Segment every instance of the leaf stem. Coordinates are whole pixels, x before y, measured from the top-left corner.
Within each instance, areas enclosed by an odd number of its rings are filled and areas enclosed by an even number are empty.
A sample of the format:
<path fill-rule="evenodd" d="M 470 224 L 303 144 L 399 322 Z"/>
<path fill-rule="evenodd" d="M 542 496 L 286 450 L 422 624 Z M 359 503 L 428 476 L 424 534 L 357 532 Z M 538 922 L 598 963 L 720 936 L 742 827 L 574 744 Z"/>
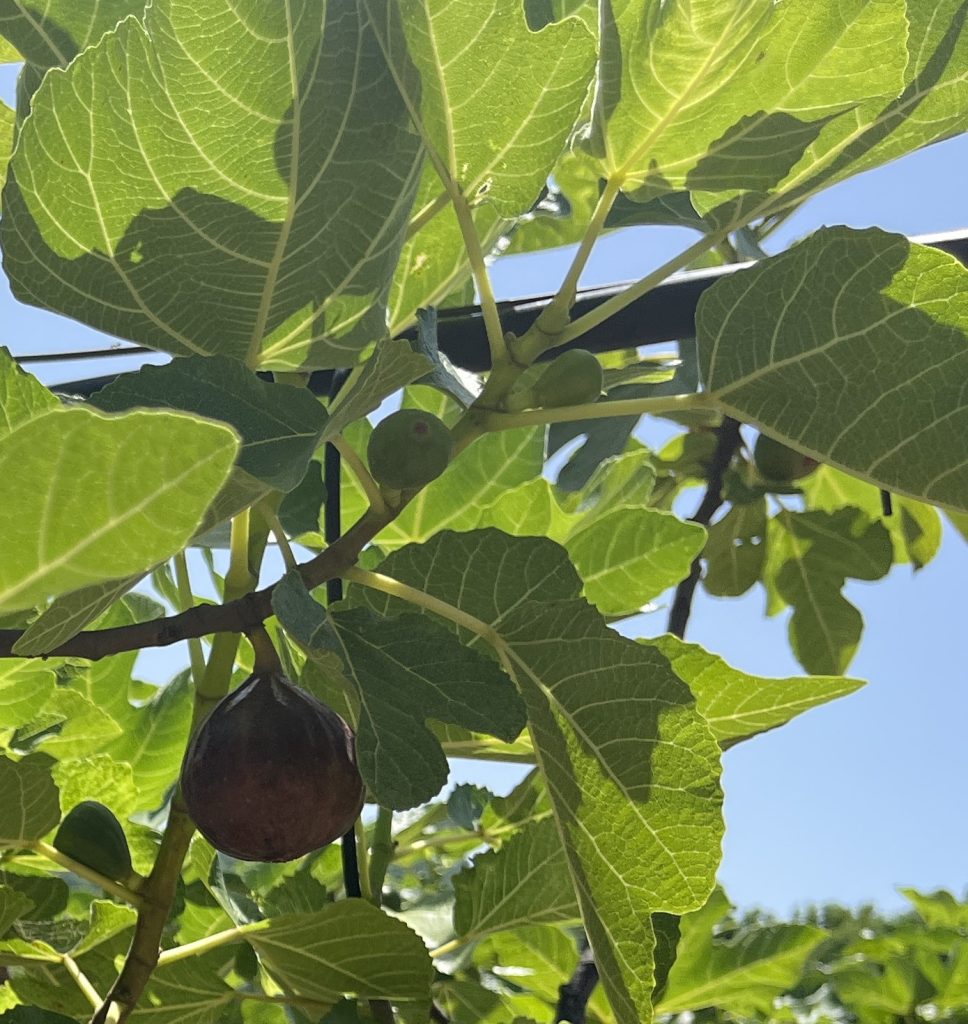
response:
<path fill-rule="evenodd" d="M 244 934 L 242 928 L 234 927 L 179 946 L 164 950 L 159 954 L 157 966 L 161 968 L 192 956 L 202 954 L 222 946 L 244 940 Z"/>
<path fill-rule="evenodd" d="M 433 959 L 450 954 L 468 941 L 468 937 L 456 937 L 429 951 L 429 955 Z"/>
<path fill-rule="evenodd" d="M 433 201 L 424 206 L 422 210 L 409 221 L 405 234 L 405 241 L 409 240 L 415 235 L 440 212 L 448 206 L 450 198 L 447 192 L 443 191 L 437 195 Z"/>
<path fill-rule="evenodd" d="M 623 179 L 620 175 L 608 179 L 585 231 L 573 260 L 560 287 L 552 300 L 542 311 L 535 325 L 535 330 L 548 339 L 558 336 L 568 325 L 570 311 L 574 303 L 580 278 L 594 246 L 602 232 L 609 212 L 621 190 Z"/>
<path fill-rule="evenodd" d="M 608 401 L 546 409 L 537 409 L 511 413 L 496 411 L 481 411 L 479 421 L 485 430 L 494 431 L 545 424 L 647 414 L 659 414 L 671 412 L 680 412 L 687 409 L 704 409 L 715 408 L 715 401 L 703 392 L 684 395 L 640 398 Z"/>
<path fill-rule="evenodd" d="M 376 906 L 382 906 L 382 893 L 387 870 L 394 856 L 395 846 L 392 836 L 393 810 L 380 805 L 374 826 L 371 844 L 371 853 L 369 863 L 369 881 L 370 897 Z"/>
<path fill-rule="evenodd" d="M 342 435 L 338 435 L 330 441 L 339 453 L 341 458 L 354 474 L 364 492 L 371 507 L 376 513 L 381 514 L 386 511 L 386 505 L 379 487 L 373 478 L 361 457 Z"/>
<path fill-rule="evenodd" d="M 73 958 L 67 954 L 62 954 L 62 962 L 82 993 L 95 1010 L 102 1005 L 102 998 Z"/>
<path fill-rule="evenodd" d="M 495 646 L 504 647 L 504 641 L 492 626 L 452 605 L 424 592 L 385 575 L 360 568 L 355 565 L 344 572 L 344 578 L 406 601 L 442 617 L 476 634 Z"/>
<path fill-rule="evenodd" d="M 174 563 L 178 601 L 178 611 L 183 612 L 192 606 L 194 602 L 186 554 L 184 549 L 175 554 Z M 187 640 L 193 682 L 196 688 L 200 686 L 204 676 L 205 668 L 204 655 L 200 638 L 192 637 Z"/>
<path fill-rule="evenodd" d="M 357 851 L 357 862 L 360 881 L 361 897 L 369 902 L 373 902 L 370 886 L 369 863 L 369 847 L 367 842 L 366 829 L 361 818 L 357 817 L 354 828 Z"/>
<path fill-rule="evenodd" d="M 296 569 L 298 564 L 287 536 L 277 514 L 273 513 L 265 515 L 271 532 L 282 555 L 287 571 Z"/>
<path fill-rule="evenodd" d="M 459 187 L 449 176 L 445 184 L 452 201 L 477 289 L 489 344 L 492 368 L 508 362 L 509 358 L 496 300 L 469 204 Z"/>
<path fill-rule="evenodd" d="M 520 340 L 515 352 L 516 357 L 521 361 L 529 363 L 548 348 L 558 347 L 576 339 L 608 319 L 644 295 L 677 271 L 682 269 L 694 260 L 716 246 L 730 232 L 725 227 L 715 232 L 704 236 L 661 266 L 643 277 L 618 294 L 566 326 L 549 340 L 537 321 Z"/>
<path fill-rule="evenodd" d="M 93 884 L 98 886 L 112 896 L 137 908 L 141 905 L 141 897 L 128 887 L 113 880 L 63 853 L 52 845 L 39 839 L 23 845 L 29 849 Z"/>

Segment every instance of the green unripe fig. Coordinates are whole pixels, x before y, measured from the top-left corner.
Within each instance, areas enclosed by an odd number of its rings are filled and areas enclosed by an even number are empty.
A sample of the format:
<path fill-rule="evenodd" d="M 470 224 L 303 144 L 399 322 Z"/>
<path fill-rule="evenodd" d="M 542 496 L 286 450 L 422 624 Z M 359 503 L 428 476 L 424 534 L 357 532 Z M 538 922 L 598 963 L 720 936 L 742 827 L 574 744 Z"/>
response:
<path fill-rule="evenodd" d="M 422 487 L 442 474 L 450 460 L 453 448 L 452 436 L 446 425 L 433 414 L 415 409 L 402 409 L 385 418 L 376 425 L 370 438 L 367 453 L 370 471 L 376 481 L 387 489 L 402 490 Z"/>
<path fill-rule="evenodd" d="M 256 672 L 218 704 L 190 741 L 181 770 L 181 792 L 189 813 L 201 833 L 218 849 L 242 860 L 277 862 L 293 860 L 333 842 L 352 828 L 364 803 L 364 786 L 356 764 L 353 732 L 336 712 L 276 671 Z"/>
<path fill-rule="evenodd" d="M 598 360 L 591 352 L 581 349 L 574 349 L 564 352 L 552 361 L 533 386 L 533 394 L 536 405 L 545 408 L 554 408 L 595 402 L 602 392 L 604 380 L 602 367 Z"/>
<path fill-rule="evenodd" d="M 813 472 L 818 465 L 817 460 L 792 449 L 769 436 L 761 433 L 758 437 L 754 447 L 754 462 L 759 473 L 765 480 L 786 483 L 803 478 Z"/>
<path fill-rule="evenodd" d="M 88 800 L 74 806 L 61 823 L 53 841 L 54 847 L 62 853 L 114 881 L 125 881 L 132 875 L 132 862 L 126 837 L 120 822 L 109 808 L 99 802 Z"/>

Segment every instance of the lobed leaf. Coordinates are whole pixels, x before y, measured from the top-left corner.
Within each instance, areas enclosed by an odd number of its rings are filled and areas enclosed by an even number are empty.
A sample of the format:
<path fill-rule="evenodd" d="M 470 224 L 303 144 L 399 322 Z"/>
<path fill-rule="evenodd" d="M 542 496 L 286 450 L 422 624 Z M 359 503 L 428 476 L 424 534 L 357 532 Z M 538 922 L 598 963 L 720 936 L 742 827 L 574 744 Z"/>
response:
<path fill-rule="evenodd" d="M 670 634 L 653 640 L 639 641 L 662 652 L 676 673 L 690 689 L 696 699 L 697 707 L 723 749 L 784 724 L 807 710 L 854 692 L 864 685 L 861 680 L 832 676 L 812 676 L 805 678 L 774 679 L 750 675 L 728 665 L 725 660 L 695 644 L 687 644 Z"/>
<path fill-rule="evenodd" d="M 961 510 L 968 508 L 968 406 L 960 384 L 968 370 L 968 272 L 951 256 L 874 229 L 858 231 L 842 228 L 823 229 L 784 254 L 720 280 L 700 298 L 696 319 L 702 376 L 707 390 L 722 410 L 764 429 L 786 444 L 883 488 Z"/>
<path fill-rule="evenodd" d="M 506 645 L 503 659 L 524 697 L 537 760 L 544 773 L 579 904 L 618 1021 L 650 1019 L 653 934 L 649 915 L 656 910 L 679 912 L 700 905 L 711 888 L 718 860 L 721 831 L 718 749 L 691 696 L 663 656 L 611 632 L 593 609 L 578 598 L 581 583 L 560 547 L 548 540 L 511 538 L 491 529 L 465 534 L 443 532 L 426 543 L 390 554 L 380 571 L 453 604 L 494 627 Z M 480 641 L 452 625 L 471 644 Z"/>
<path fill-rule="evenodd" d="M 157 0 L 138 21 L 132 16 L 76 57 L 64 71 L 45 77 L 19 139 L 3 199 L 5 267 L 17 296 L 113 333 L 174 354 L 216 354 L 280 369 L 352 365 L 366 345 L 385 334 L 385 302 L 420 170 L 421 150 L 362 9 L 356 3 L 322 8 L 308 0 L 267 8 L 256 0 L 233 5 L 222 0 Z"/>
<path fill-rule="evenodd" d="M 374 799 L 381 805 L 405 810 L 435 796 L 446 782 L 448 767 L 439 742 L 424 724 L 428 718 L 492 734 L 512 742 L 525 725 L 524 708 L 510 681 L 494 662 L 458 643 L 448 631 L 415 613 L 387 619 L 363 608 L 327 613 L 309 597 L 299 577 L 289 574 L 275 590 L 272 604 L 283 625 L 308 648 L 337 653 L 359 700 L 356 749 L 360 770 Z"/>

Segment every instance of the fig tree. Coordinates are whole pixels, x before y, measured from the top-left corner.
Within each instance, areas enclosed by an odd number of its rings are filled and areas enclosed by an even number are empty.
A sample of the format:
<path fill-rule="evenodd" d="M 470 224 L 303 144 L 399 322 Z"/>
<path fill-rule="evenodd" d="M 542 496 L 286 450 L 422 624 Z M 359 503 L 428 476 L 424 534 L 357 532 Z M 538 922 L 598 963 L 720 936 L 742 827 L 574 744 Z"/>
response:
<path fill-rule="evenodd" d="M 367 454 L 371 474 L 378 483 L 392 490 L 404 490 L 422 487 L 442 474 L 450 461 L 453 445 L 450 431 L 439 418 L 430 413 L 415 409 L 402 409 L 385 418 L 376 425 L 369 440 Z"/>
<path fill-rule="evenodd" d="M 54 837 L 53 846 L 62 853 L 114 881 L 125 881 L 132 875 L 132 864 L 127 840 L 121 824 L 110 809 L 97 801 L 87 800 L 75 805 L 62 821 Z"/>
<path fill-rule="evenodd" d="M 803 478 L 815 470 L 818 464 L 816 460 L 793 449 L 765 434 L 760 433 L 754 447 L 754 462 L 759 473 L 765 480 L 786 483 Z"/>
<path fill-rule="evenodd" d="M 356 764 L 353 731 L 335 711 L 293 684 L 278 671 L 255 672 L 233 692 L 222 699 L 191 740 L 181 770 L 181 792 L 189 813 L 200 831 L 217 849 L 243 860 L 279 862 L 293 860 L 334 841 L 351 829 L 364 804 L 364 786 Z"/>
<path fill-rule="evenodd" d="M 546 408 L 553 408 L 594 402 L 599 396 L 603 388 L 603 370 L 599 361 L 591 352 L 581 349 L 574 349 L 564 352 L 552 361 L 533 386 L 533 394 L 536 405 Z"/>

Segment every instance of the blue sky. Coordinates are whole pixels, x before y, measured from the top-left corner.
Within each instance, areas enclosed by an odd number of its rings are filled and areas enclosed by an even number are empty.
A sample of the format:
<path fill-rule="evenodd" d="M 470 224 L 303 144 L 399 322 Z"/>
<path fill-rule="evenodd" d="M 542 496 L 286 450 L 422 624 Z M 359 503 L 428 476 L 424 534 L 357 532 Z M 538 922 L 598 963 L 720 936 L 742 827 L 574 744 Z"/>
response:
<path fill-rule="evenodd" d="M 784 728 L 729 751 L 725 758 L 727 832 L 721 878 L 734 902 L 743 906 L 761 905 L 781 913 L 808 902 L 831 899 L 853 904 L 870 899 L 887 908 L 902 905 L 896 885 L 963 891 L 968 883 L 968 820 L 963 793 L 968 773 L 968 671 L 966 664 L 968 545 L 949 528 L 939 557 L 920 573 L 898 567 L 885 582 L 849 585 L 847 595 L 863 612 L 867 628 L 850 674 L 871 681 L 860 693 L 805 715 Z M 968 163 L 968 136 L 962 136 L 836 186 L 807 203 L 775 237 L 774 250 L 822 225 L 878 226 L 912 236 L 968 228 L 964 170 Z M 800 674 L 786 641 L 786 618 L 765 619 L 761 589 L 727 601 L 698 594 L 687 638 L 723 655 L 738 668 L 769 675 Z M 0 284 L 0 342 L 16 354 L 104 347 L 108 339 L 74 322 L 16 303 L 3 280 Z M 605 239 L 593 255 L 582 284 L 595 285 L 634 278 L 661 264 L 696 236 L 676 229 L 630 229 Z M 507 257 L 492 268 L 497 296 L 507 298 L 554 290 L 570 260 L 570 252 Z M 128 359 L 58 365 L 38 372 L 49 383 L 132 367 Z M 453 776 L 506 789 L 519 772 L 459 763 Z M 180 651 L 143 654 L 138 666 L 143 677 L 160 680 L 185 659 Z M 632 621 L 639 636 L 663 631 L 666 615 L 661 611 Z M 0 96 L 11 102 L 15 69 L 0 66 Z"/>

